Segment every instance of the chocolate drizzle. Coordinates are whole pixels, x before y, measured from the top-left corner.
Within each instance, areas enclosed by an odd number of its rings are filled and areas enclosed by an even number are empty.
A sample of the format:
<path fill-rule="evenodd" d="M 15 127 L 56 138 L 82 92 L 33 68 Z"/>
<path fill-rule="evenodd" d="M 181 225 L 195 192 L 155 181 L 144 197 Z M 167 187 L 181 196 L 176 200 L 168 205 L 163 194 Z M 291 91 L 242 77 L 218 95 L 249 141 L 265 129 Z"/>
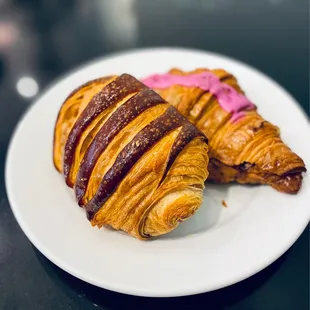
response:
<path fill-rule="evenodd" d="M 137 92 L 147 87 L 146 86 L 128 74 L 123 74 L 103 88 L 103 90 L 96 94 L 81 114 L 74 125 L 68 137 L 64 151 L 64 165 L 63 169 L 66 182 L 68 186 L 73 187 L 73 182 L 69 178 L 76 148 L 84 131 L 96 117 L 106 109 L 111 106 L 122 100 L 127 96 L 135 92 Z"/>
<path fill-rule="evenodd" d="M 156 143 L 173 130 L 184 125 L 184 124 L 188 122 L 174 107 L 170 106 L 165 113 L 153 121 L 138 133 L 132 141 L 126 145 L 126 147 L 120 152 L 111 168 L 105 175 L 95 195 L 84 207 L 87 213 L 88 220 L 92 220 L 94 216 L 99 210 L 104 203 L 112 194 L 122 180 L 134 165 L 142 156 L 146 152 Z M 174 155 L 179 148 L 179 147 L 175 147 Z"/>
<path fill-rule="evenodd" d="M 207 145 L 208 141 L 208 140 L 206 136 L 196 127 L 191 123 L 189 122 L 184 120 L 184 124 L 175 141 L 170 152 L 168 162 L 166 167 L 165 172 L 160 183 L 162 183 L 166 176 L 170 168 L 180 153 L 190 141 L 197 137 L 201 137 Z"/>
<path fill-rule="evenodd" d="M 75 186 L 75 191 L 76 197 L 80 205 L 83 205 L 82 199 L 85 194 L 90 176 L 100 156 L 109 144 L 122 129 L 143 112 L 153 106 L 166 103 L 167 102 L 151 89 L 144 89 L 118 108 L 104 124 L 99 131 L 87 150 L 80 166 Z"/>
<path fill-rule="evenodd" d="M 58 113 L 54 132 L 53 143 L 54 148 L 53 151 L 54 155 L 53 158 L 53 162 L 56 169 L 60 172 L 61 172 L 61 168 L 56 161 L 55 154 L 57 152 L 58 152 L 55 148 L 56 144 L 57 143 L 55 142 L 60 140 L 59 134 L 57 132 L 58 123 L 60 122 L 60 117 L 66 107 L 68 102 L 79 92 L 83 93 L 87 88 L 91 88 L 91 86 L 96 84 L 97 83 L 104 83 L 111 79 L 112 77 L 113 76 L 109 76 L 107 77 L 99 78 L 85 83 L 75 89 L 67 96 L 62 105 Z M 82 94 L 75 100 L 78 101 L 82 99 L 83 99 L 83 94 Z"/>
<path fill-rule="evenodd" d="M 104 83 L 111 79 L 112 79 L 113 76 L 106 76 L 108 77 L 104 77 L 92 80 L 85 83 L 73 90 L 67 97 L 64 102 L 64 103 L 82 89 L 87 88 L 98 83 Z M 83 96 L 82 95 L 78 98 L 77 98 L 78 100 L 82 99 Z"/>

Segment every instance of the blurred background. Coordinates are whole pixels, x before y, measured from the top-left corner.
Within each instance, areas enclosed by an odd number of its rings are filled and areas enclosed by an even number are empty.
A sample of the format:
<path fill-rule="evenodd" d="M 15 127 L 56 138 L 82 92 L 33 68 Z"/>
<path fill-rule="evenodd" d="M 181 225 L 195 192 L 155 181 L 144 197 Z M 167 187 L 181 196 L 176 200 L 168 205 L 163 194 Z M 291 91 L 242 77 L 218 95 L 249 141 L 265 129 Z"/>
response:
<path fill-rule="evenodd" d="M 6 126 L 1 128 L 0 134 L 1 154 L 18 117 L 33 99 L 49 83 L 63 73 L 87 61 L 116 51 L 139 47 L 160 46 L 181 46 L 198 48 L 217 52 L 237 58 L 254 66 L 268 74 L 289 90 L 306 110 L 309 101 L 308 86 L 308 61 L 309 47 L 308 0 L 132 0 L 0 0 L 0 93 L 1 103 L 0 124 L 5 122 Z"/>
<path fill-rule="evenodd" d="M 0 264 L 5 261 L 5 271 L 0 278 L 0 287 L 14 271 L 20 274 L 27 267 L 39 264 L 30 246 L 15 222 L 6 199 L 3 179 L 5 154 L 12 131 L 23 112 L 48 85 L 63 74 L 88 61 L 118 51 L 141 47 L 162 46 L 176 46 L 196 48 L 216 52 L 236 58 L 257 68 L 270 76 L 287 89 L 297 100 L 304 111 L 309 115 L 309 0 L 303 0 L 63 0 L 0 0 L 0 199 Z M 305 299 L 309 285 L 309 267 L 307 263 L 309 248 L 309 230 L 298 248 L 298 242 L 293 262 L 287 268 L 292 286 L 280 287 L 284 276 L 280 277 L 272 292 L 277 289 L 285 294 L 294 291 L 296 300 L 299 292 Z M 20 295 L 17 283 L 13 281 L 12 286 L 0 289 L 0 309 L 1 307 L 1 291 L 10 295 L 13 289 Z M 45 283 L 44 275 L 39 275 L 33 270 L 29 275 L 37 274 L 39 283 Z M 20 265 L 20 255 L 29 260 L 29 265 Z M 288 309 L 289 303 L 285 298 L 281 309 Z M 16 309 L 22 309 L 16 298 Z M 304 299 L 300 299 L 303 306 L 308 302 Z M 10 260 L 4 257 L 10 254 Z M 297 306 L 296 309 L 305 309 Z"/>

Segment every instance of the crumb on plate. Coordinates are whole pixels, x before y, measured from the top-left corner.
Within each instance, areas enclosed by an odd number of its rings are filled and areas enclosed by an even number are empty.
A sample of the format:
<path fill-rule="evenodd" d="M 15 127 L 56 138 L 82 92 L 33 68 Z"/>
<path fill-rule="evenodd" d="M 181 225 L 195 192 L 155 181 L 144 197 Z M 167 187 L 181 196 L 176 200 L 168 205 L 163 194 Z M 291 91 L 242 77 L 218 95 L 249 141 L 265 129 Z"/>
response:
<path fill-rule="evenodd" d="M 224 201 L 226 200 L 222 200 L 222 204 L 226 209 L 228 207 L 226 202 Z"/>

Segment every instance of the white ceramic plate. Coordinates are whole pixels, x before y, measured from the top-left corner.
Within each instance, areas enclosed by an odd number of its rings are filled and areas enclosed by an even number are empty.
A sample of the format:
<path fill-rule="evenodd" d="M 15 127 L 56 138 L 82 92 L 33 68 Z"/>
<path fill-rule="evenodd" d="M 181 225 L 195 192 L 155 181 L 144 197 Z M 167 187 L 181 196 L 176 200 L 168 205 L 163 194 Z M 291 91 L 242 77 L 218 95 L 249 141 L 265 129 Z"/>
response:
<path fill-rule="evenodd" d="M 279 257 L 295 242 L 309 222 L 310 178 L 305 176 L 302 190 L 295 196 L 280 193 L 267 186 L 207 185 L 203 205 L 197 214 L 171 233 L 157 240 L 142 242 L 121 233 L 104 228 L 100 230 L 91 227 L 83 211 L 76 204 L 71 191 L 65 184 L 61 176 L 55 171 L 52 161 L 52 150 L 53 128 L 57 113 L 65 97 L 76 87 L 88 80 L 111 74 L 130 73 L 139 79 L 155 72 L 164 72 L 173 67 L 192 69 L 199 67 L 222 67 L 236 75 L 251 100 L 257 104 L 262 115 L 281 128 L 283 138 L 310 166 L 309 129 L 307 118 L 290 95 L 271 79 L 249 66 L 223 56 L 199 51 L 180 49 L 147 49 L 120 54 L 93 62 L 60 80 L 36 101 L 19 124 L 9 147 L 6 169 L 6 182 L 8 195 L 15 217 L 29 239 L 44 255 L 61 268 L 73 275 L 92 284 L 111 290 L 135 295 L 152 296 L 173 296 L 186 295 L 214 290 L 240 281 L 260 271 Z M 228 208 L 222 207 L 221 200 L 227 201 Z"/>

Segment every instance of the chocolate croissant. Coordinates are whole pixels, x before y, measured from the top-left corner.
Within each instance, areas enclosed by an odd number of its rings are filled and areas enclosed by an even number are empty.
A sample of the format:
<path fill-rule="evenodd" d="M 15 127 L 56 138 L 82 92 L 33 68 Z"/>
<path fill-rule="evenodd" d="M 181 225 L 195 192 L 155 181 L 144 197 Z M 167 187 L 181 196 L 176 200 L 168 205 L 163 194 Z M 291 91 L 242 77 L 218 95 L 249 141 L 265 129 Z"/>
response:
<path fill-rule="evenodd" d="M 156 90 L 160 95 L 174 106 L 209 138 L 209 180 L 220 183 L 226 183 L 230 182 L 268 184 L 279 191 L 289 193 L 298 193 L 302 183 L 302 172 L 306 171 L 305 165 L 302 159 L 292 151 L 280 138 L 280 130 L 262 117 L 257 112 L 256 106 L 246 98 L 235 77 L 231 74 L 221 69 L 210 70 L 206 69 L 199 69 L 189 72 L 176 69 L 172 69 L 168 74 L 154 75 L 142 80 L 146 85 Z"/>
<path fill-rule="evenodd" d="M 57 170 L 63 174 L 68 186 L 73 187 L 78 204 L 85 209 L 88 218 L 93 226 L 109 225 L 118 230 L 122 230 L 135 237 L 143 239 L 164 234 L 174 229 L 181 222 L 193 215 L 201 205 L 204 182 L 208 175 L 208 153 L 207 138 L 190 122 L 156 93 L 130 75 L 124 74 L 99 79 L 86 83 L 69 95 L 62 105 L 56 122 L 54 134 L 54 164 Z"/>

